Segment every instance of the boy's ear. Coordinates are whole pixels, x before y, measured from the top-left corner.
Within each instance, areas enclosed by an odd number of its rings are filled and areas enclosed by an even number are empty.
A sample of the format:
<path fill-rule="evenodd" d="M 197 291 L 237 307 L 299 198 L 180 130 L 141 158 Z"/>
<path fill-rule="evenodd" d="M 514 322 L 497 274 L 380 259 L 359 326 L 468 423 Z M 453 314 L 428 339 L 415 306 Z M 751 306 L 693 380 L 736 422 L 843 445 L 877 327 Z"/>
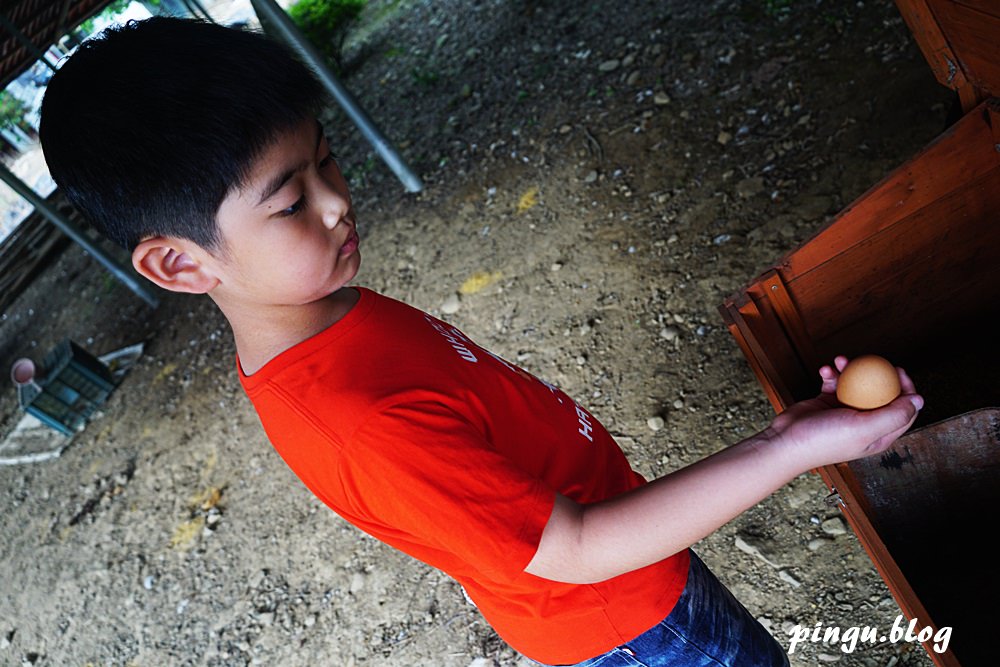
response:
<path fill-rule="evenodd" d="M 197 252 L 190 248 L 191 242 L 172 237 L 156 236 L 141 241 L 132 252 L 132 263 L 138 273 L 160 287 L 175 292 L 196 293 L 208 293 L 220 282 L 201 259 L 203 252 Z"/>

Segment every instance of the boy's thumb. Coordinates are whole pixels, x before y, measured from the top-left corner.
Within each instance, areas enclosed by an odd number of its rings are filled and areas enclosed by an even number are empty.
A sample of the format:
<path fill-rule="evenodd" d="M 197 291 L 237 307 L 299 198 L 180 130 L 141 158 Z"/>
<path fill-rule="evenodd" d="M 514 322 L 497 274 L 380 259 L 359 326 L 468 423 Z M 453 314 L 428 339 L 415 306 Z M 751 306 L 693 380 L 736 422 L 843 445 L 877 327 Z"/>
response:
<path fill-rule="evenodd" d="M 915 393 L 910 395 L 900 396 L 884 407 L 868 412 L 869 425 L 879 436 L 891 434 L 906 428 L 910 425 L 923 405 L 923 398 Z"/>

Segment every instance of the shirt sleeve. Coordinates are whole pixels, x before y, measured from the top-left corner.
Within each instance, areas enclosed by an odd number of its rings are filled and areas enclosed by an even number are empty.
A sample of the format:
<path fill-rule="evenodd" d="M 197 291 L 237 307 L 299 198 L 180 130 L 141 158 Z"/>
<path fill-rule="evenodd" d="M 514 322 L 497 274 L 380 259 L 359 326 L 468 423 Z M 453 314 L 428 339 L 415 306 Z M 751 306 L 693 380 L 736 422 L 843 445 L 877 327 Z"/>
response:
<path fill-rule="evenodd" d="M 492 578 L 506 580 L 520 575 L 533 556 L 554 504 L 555 492 L 494 448 L 482 432 L 453 410 L 439 403 L 428 402 L 392 406 L 366 419 L 342 453 L 341 481 L 356 513 L 384 532 L 379 538 L 416 547 L 413 555 L 447 571 L 447 563 L 435 562 L 434 553 L 449 555 Z"/>

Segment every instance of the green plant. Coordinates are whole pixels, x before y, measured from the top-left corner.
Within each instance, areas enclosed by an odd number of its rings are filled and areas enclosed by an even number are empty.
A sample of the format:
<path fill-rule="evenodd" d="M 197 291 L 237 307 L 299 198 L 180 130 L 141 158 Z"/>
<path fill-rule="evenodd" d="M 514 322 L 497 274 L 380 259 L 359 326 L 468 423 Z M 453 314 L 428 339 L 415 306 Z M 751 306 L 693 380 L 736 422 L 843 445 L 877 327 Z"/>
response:
<path fill-rule="evenodd" d="M 348 167 L 344 172 L 344 176 L 352 188 L 359 189 L 366 186 L 370 175 L 374 170 L 376 166 L 376 160 L 374 155 L 369 154 L 363 163 Z"/>
<path fill-rule="evenodd" d="M 420 67 L 413 67 L 410 73 L 412 78 L 418 83 L 425 86 L 431 86 L 439 80 L 440 76 L 436 71 Z"/>
<path fill-rule="evenodd" d="M 24 117 L 28 110 L 27 106 L 24 102 L 7 91 L 0 91 L 0 127 L 8 127 L 13 126 L 24 127 Z"/>
<path fill-rule="evenodd" d="M 132 0 L 114 0 L 102 10 L 99 14 L 84 21 L 79 25 L 78 29 L 82 31 L 85 35 L 89 35 L 94 32 L 95 22 L 97 16 L 109 18 L 114 15 L 122 12 L 131 4 Z M 152 4 L 159 4 L 159 0 L 153 0 Z"/>
<path fill-rule="evenodd" d="M 330 59 L 337 69 L 341 68 L 342 49 L 348 28 L 365 7 L 367 0 L 300 0 L 288 9 L 289 16 L 312 43 L 325 55 Z"/>

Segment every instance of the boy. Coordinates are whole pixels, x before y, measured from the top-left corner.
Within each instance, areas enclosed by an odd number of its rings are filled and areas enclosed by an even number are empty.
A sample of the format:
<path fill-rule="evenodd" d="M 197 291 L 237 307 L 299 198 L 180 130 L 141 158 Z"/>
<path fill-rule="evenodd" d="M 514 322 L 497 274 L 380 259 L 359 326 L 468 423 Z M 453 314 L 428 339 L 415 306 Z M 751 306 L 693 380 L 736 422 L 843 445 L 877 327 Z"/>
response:
<path fill-rule="evenodd" d="M 360 266 L 359 242 L 350 194 L 316 119 L 322 93 L 310 73 L 281 47 L 257 35 L 192 21 L 158 18 L 110 30 L 82 47 L 53 77 L 44 100 L 40 135 L 51 174 L 77 207 L 112 238 L 131 250 L 135 270 L 166 290 L 208 294 L 228 319 L 235 339 L 239 377 L 277 451 L 313 493 L 353 525 L 455 577 L 499 634 L 524 655 L 548 665 L 780 665 L 788 662 L 782 649 L 687 548 L 807 469 L 883 451 L 911 425 L 923 402 L 902 370 L 903 395 L 888 406 L 865 414 L 837 407 L 832 395 L 846 358 L 821 369 L 822 394 L 786 410 L 766 430 L 703 461 L 648 484 L 634 472 L 601 423 L 564 393 L 475 345 L 453 326 L 366 289 L 349 286 Z"/>

